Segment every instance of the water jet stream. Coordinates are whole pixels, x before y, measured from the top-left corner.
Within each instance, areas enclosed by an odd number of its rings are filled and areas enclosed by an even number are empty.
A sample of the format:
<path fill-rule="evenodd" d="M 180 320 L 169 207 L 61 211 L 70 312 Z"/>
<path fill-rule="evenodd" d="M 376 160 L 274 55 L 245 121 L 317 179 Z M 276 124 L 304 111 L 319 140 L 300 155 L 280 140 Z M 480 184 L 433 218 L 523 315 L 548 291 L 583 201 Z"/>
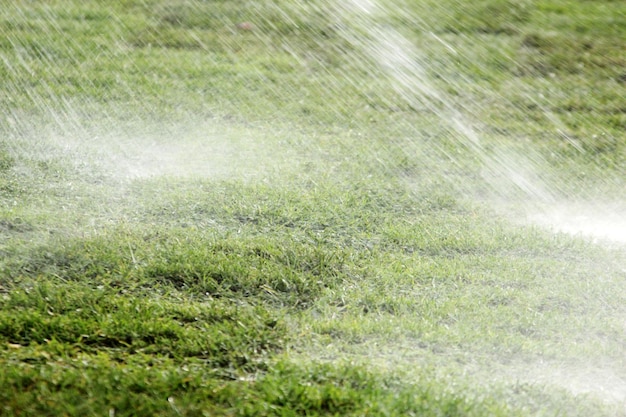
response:
<path fill-rule="evenodd" d="M 334 5 L 345 23 L 341 35 L 380 68 L 399 97 L 412 108 L 425 109 L 435 115 L 447 128 L 461 149 L 465 149 L 478 160 L 482 168 L 482 177 L 490 190 L 488 199 L 498 211 L 506 216 L 514 206 L 518 215 L 521 208 L 526 221 L 543 226 L 555 231 L 626 243 L 626 211 L 613 210 L 607 205 L 596 204 L 574 205 L 559 190 L 560 186 L 550 179 L 551 168 L 549 162 L 539 153 L 527 148 L 522 152 L 500 143 L 484 145 L 479 134 L 481 123 L 470 115 L 472 111 L 444 91 L 436 87 L 427 70 L 428 61 L 411 42 L 392 26 L 378 23 L 379 19 L 386 17 L 388 13 L 382 5 L 373 0 L 352 0 Z M 550 111 L 544 109 L 545 116 L 555 127 L 555 131 L 580 152 L 582 148 L 564 132 L 563 123 Z M 424 26 L 422 32 L 428 34 L 437 42 L 442 44 L 453 57 L 458 54 L 456 50 Z M 459 194 L 474 199 L 462 183 L 455 187 Z M 412 21 L 424 24 L 415 17 Z M 543 108 L 536 100 L 532 101 Z"/>

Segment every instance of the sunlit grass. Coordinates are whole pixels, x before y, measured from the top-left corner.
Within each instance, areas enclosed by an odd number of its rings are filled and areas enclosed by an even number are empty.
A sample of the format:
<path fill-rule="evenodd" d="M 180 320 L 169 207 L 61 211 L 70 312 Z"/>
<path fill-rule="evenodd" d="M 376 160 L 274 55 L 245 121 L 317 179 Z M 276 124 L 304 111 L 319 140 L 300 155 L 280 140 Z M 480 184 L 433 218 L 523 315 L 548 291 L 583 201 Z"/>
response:
<path fill-rule="evenodd" d="M 623 191 L 624 65 L 622 3 L 555 1 L 408 2 L 381 0 L 371 15 L 331 2 L 120 1 L 105 7 L 97 2 L 10 3 L 0 8 L 0 133 L 0 400 L 5 415 L 412 415 L 437 416 L 624 415 L 624 305 L 624 248 L 596 244 L 587 239 L 528 225 L 523 217 L 526 195 L 483 165 L 493 157 L 509 161 L 557 195 L 586 200 Z M 411 75 L 436 91 L 448 107 L 439 110 L 416 92 L 399 89 L 391 71 L 367 53 L 372 29 L 393 28 L 393 35 L 415 48 Z M 492 181 L 504 184 L 499 193 L 515 198 L 494 207 Z M 477 133 L 482 144 L 472 148 L 462 129 Z M 449 115 L 459 116 L 462 127 L 450 125 Z"/>

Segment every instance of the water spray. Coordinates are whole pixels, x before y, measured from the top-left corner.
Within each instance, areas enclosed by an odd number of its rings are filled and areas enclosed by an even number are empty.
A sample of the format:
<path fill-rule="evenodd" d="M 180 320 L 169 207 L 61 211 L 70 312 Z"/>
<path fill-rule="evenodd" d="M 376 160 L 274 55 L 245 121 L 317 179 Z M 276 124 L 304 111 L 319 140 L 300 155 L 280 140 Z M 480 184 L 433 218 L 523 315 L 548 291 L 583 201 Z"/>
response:
<path fill-rule="evenodd" d="M 383 6 L 372 0 L 353 0 L 335 5 L 343 19 L 346 29 L 340 32 L 344 38 L 380 67 L 400 99 L 407 103 L 411 108 L 426 109 L 438 118 L 456 140 L 459 147 L 465 149 L 478 160 L 482 170 L 482 176 L 490 191 L 491 204 L 499 211 L 510 212 L 511 207 L 522 208 L 527 221 L 547 227 L 555 231 L 617 241 L 626 242 L 626 211 L 615 211 L 602 204 L 573 205 L 559 190 L 549 178 L 550 164 L 542 155 L 529 149 L 515 150 L 501 144 L 484 145 L 477 128 L 481 124 L 471 116 L 471 111 L 441 89 L 437 88 L 427 70 L 428 62 L 418 48 L 392 26 L 380 24 L 378 20 L 387 14 Z M 558 134 L 580 152 L 584 151 L 581 146 L 568 136 L 562 122 L 552 112 L 545 110 L 545 115 L 555 127 Z M 458 51 L 424 26 L 423 32 L 436 42 L 443 44 L 452 57 L 459 55 Z M 467 195 L 467 191 L 460 183 L 456 191 L 461 195 Z M 358 22 L 359 32 L 350 28 L 350 22 Z M 419 25 L 423 25 L 419 18 L 411 17 Z"/>

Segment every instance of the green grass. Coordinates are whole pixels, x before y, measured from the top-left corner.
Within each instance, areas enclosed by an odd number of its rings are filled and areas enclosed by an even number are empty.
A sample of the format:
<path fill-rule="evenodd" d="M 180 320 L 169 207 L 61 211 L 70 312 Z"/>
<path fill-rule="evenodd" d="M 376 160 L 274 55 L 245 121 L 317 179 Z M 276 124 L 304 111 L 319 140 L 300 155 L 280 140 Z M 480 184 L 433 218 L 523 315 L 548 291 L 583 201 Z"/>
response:
<path fill-rule="evenodd" d="M 519 221 L 531 197 L 502 178 L 506 164 L 539 179 L 559 202 L 592 201 L 601 197 L 623 205 L 626 56 L 620 41 L 626 37 L 622 2 L 553 0 L 530 1 L 430 2 L 379 1 L 382 13 L 365 14 L 337 2 L 129 1 L 106 4 L 98 1 L 0 2 L 0 368 L 0 414 L 4 415 L 481 416 L 624 416 L 625 259 L 623 248 L 551 231 Z M 375 58 L 379 46 L 404 46 L 405 84 Z M 449 119 L 457 115 L 482 140 L 476 148 Z M 424 82 L 438 94 L 418 93 Z"/>

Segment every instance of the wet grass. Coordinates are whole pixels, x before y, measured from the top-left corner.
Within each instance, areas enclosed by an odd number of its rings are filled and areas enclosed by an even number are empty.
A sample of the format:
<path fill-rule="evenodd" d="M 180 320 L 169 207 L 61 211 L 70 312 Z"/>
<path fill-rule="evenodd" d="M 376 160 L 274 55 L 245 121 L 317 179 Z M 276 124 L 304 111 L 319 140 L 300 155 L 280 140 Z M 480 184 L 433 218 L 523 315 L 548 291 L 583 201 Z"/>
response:
<path fill-rule="evenodd" d="M 500 217 L 485 201 L 464 198 L 486 192 L 480 161 L 432 109 L 402 98 L 387 74 L 346 34 L 364 22 L 344 20 L 336 3 L 210 1 L 122 1 L 106 7 L 97 2 L 0 3 L 0 117 L 0 399 L 3 415 L 405 415 L 440 416 L 623 415 L 623 385 L 606 382 L 624 380 L 624 248 L 598 245 L 584 238 L 555 233 Z M 623 190 L 625 68 L 623 5 L 616 1 L 450 2 L 381 2 L 389 11 L 375 16 L 376 24 L 393 25 L 428 60 L 427 78 L 465 115 L 484 141 L 484 148 L 529 149 L 546 158 L 560 191 L 582 197 Z"/>

